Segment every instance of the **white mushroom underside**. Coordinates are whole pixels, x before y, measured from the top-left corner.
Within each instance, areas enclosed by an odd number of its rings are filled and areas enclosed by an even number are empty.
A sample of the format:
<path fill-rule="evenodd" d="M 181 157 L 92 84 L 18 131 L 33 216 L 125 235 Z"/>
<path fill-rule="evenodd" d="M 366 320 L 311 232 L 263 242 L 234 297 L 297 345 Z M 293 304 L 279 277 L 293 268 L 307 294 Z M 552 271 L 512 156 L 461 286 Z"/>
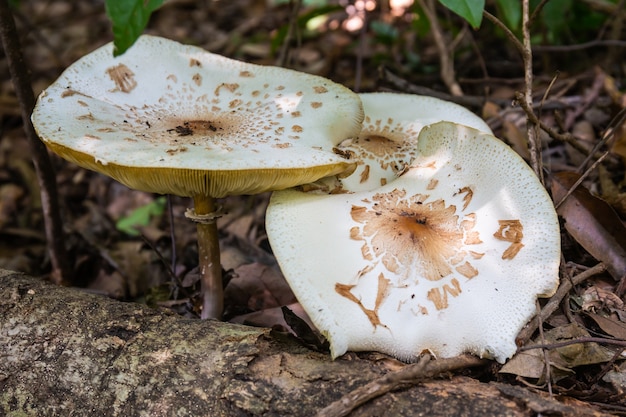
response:
<path fill-rule="evenodd" d="M 324 195 L 288 190 L 274 193 L 267 214 L 267 230 L 273 250 L 292 289 L 315 324 L 330 340 L 333 358 L 349 350 L 374 350 L 411 360 L 427 349 L 444 358 L 469 352 L 503 361 L 516 351 L 515 336 L 534 313 L 536 296 L 551 294 L 557 286 L 560 245 L 557 218 L 549 198 L 528 166 L 504 144 L 491 136 L 448 123 L 440 123 L 424 129 L 417 146 L 417 156 L 407 173 L 387 185 L 373 191 L 350 194 Z M 393 226 L 396 220 L 404 226 Z"/>
<path fill-rule="evenodd" d="M 261 168 L 276 168 L 283 169 L 340 163 L 346 161 L 332 151 L 333 146 L 358 132 L 363 113 L 355 95 L 345 88 L 322 78 L 274 67 L 265 67 L 239 62 L 209 53 L 199 48 L 155 37 L 142 36 L 132 48 L 122 56 L 113 58 L 111 43 L 76 62 L 51 86 L 42 94 L 32 117 L 42 141 L 57 143 L 67 148 L 93 156 L 102 164 L 114 163 L 120 166 L 225 170 Z"/>
<path fill-rule="evenodd" d="M 415 146 L 422 127 L 441 121 L 450 121 L 488 133 L 493 133 L 485 121 L 467 109 L 457 104 L 431 97 L 405 94 L 385 93 L 359 93 L 365 114 L 362 130 L 358 137 L 345 140 L 337 148 L 341 151 L 353 154 L 353 159 L 359 162 L 357 168 L 350 176 L 343 178 L 334 186 L 327 179 L 328 186 L 353 191 L 373 190 L 397 178 L 411 163 L 416 151 Z"/>

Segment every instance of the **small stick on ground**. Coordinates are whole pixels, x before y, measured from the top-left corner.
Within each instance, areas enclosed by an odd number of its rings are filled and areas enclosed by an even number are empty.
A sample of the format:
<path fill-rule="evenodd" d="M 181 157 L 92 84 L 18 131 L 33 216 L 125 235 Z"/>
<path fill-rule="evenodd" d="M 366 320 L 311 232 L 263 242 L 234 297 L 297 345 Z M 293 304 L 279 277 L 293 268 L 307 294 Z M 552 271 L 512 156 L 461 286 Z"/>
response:
<path fill-rule="evenodd" d="M 524 344 L 529 340 L 534 332 L 538 329 L 539 323 L 544 321 L 554 313 L 559 306 L 561 302 L 573 287 L 580 284 L 591 277 L 606 271 L 606 266 L 602 263 L 600 263 L 575 276 L 570 280 L 562 280 L 561 284 L 554 295 L 549 300 L 538 315 L 520 332 L 517 338 L 518 342 Z"/>
<path fill-rule="evenodd" d="M 368 401 L 383 395 L 406 384 L 414 383 L 420 380 L 433 377 L 442 373 L 472 367 L 478 367 L 488 363 L 490 361 L 469 355 L 463 355 L 452 358 L 433 360 L 430 355 L 425 355 L 416 363 L 408 365 L 395 372 L 391 372 L 367 384 L 352 391 L 318 412 L 315 417 L 341 417 L 346 416 L 358 407 Z"/>

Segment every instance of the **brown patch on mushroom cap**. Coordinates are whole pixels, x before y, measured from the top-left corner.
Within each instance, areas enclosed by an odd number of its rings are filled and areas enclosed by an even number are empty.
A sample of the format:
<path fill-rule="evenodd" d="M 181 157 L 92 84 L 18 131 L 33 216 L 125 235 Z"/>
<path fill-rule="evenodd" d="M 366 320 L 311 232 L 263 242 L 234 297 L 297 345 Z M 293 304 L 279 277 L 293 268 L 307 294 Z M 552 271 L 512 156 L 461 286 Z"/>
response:
<path fill-rule="evenodd" d="M 502 259 L 510 260 L 514 258 L 525 245 L 521 243 L 523 236 L 523 226 L 519 220 L 498 220 L 499 228 L 493 235 L 496 239 L 511 242 L 511 245 L 502 253 Z"/>
<path fill-rule="evenodd" d="M 357 285 L 349 285 L 338 283 L 335 286 L 335 291 L 340 295 L 357 304 L 366 316 L 375 329 L 377 326 L 386 327 L 380 320 L 378 312 L 383 301 L 387 295 L 388 288 L 391 282 L 383 276 L 382 272 L 378 276 L 378 285 L 376 298 L 374 307 L 373 309 L 369 309 L 364 306 L 362 301 L 355 296 L 351 291 Z"/>
<path fill-rule="evenodd" d="M 435 287 L 429 290 L 427 294 L 427 298 L 432 302 L 437 310 L 443 310 L 449 307 L 449 303 L 448 294 L 452 297 L 458 297 L 462 292 L 459 282 L 455 277 L 450 282 L 450 284 L 445 284 L 441 287 Z"/>
<path fill-rule="evenodd" d="M 108 68 L 106 71 L 112 81 L 115 83 L 116 87 L 115 91 L 121 91 L 125 93 L 129 93 L 137 86 L 137 82 L 134 77 L 135 75 L 125 64 L 121 64 Z"/>
<path fill-rule="evenodd" d="M 416 269 L 428 280 L 437 281 L 451 274 L 455 263 L 460 263 L 463 258 L 459 259 L 455 257 L 465 243 L 464 236 L 472 231 L 466 223 L 460 222 L 454 205 L 448 205 L 441 199 L 429 201 L 429 195 L 418 194 L 407 197 L 405 191 L 396 189 L 388 193 L 378 193 L 373 196 L 373 202 L 369 207 L 353 206 L 350 212 L 353 220 L 362 225 L 359 234 L 351 232 L 351 238 L 364 241 L 362 252 L 372 253 L 383 262 L 384 266 L 391 272 L 402 276 L 408 280 Z M 467 266 L 461 267 L 466 273 L 472 265 L 466 262 Z"/>

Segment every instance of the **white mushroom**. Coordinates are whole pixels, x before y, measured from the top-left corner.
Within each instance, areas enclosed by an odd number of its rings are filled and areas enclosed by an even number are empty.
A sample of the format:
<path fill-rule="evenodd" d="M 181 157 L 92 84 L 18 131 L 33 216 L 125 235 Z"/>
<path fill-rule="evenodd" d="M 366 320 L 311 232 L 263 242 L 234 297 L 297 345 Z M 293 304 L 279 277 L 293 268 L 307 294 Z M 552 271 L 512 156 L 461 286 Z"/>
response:
<path fill-rule="evenodd" d="M 338 178 L 334 182 L 329 178 L 323 181 L 324 186 L 335 192 L 372 190 L 393 180 L 403 173 L 411 163 L 416 154 L 415 146 L 420 132 L 424 126 L 441 121 L 450 121 L 489 133 L 493 133 L 485 121 L 467 109 L 457 104 L 431 97 L 396 93 L 359 93 L 362 102 L 365 115 L 362 131 L 357 137 L 347 139 L 337 146 L 337 150 L 356 162 L 358 167 L 351 175 Z"/>
<path fill-rule="evenodd" d="M 448 122 L 442 122 L 423 128 L 417 143 L 414 161 L 400 177 L 374 190 L 330 195 L 293 189 L 274 193 L 267 213 L 267 230 L 274 253 L 289 284 L 313 322 L 329 340 L 333 357 L 352 351 L 374 350 L 387 353 L 404 360 L 412 360 L 426 349 L 444 358 L 468 352 L 503 362 L 516 351 L 515 336 L 534 313 L 536 296 L 550 296 L 557 287 L 560 256 L 560 238 L 557 218 L 550 198 L 527 164 L 510 148 L 490 134 Z"/>
<path fill-rule="evenodd" d="M 359 97 L 348 89 L 326 79 L 285 69 L 248 64 L 209 53 L 199 48 L 156 37 L 143 36 L 124 55 L 113 58 L 113 44 L 108 44 L 77 61 L 41 94 L 32 116 L 37 133 L 50 149 L 67 160 L 110 176 L 131 188 L 151 192 L 193 197 L 195 206 L 195 219 L 200 221 L 198 227 L 200 258 L 205 297 L 203 317 L 219 317 L 221 313 L 221 271 L 214 212 L 214 199 L 228 195 L 251 194 L 287 188 L 353 169 L 354 164 L 332 150 L 339 142 L 359 132 L 363 116 Z"/>

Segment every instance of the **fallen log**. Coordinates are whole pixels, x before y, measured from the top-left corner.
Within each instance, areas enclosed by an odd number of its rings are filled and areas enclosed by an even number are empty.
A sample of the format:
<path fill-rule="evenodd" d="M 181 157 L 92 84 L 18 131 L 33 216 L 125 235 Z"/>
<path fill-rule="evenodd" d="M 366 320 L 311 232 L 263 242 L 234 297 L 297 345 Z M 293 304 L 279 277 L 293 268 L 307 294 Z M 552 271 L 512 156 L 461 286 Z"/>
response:
<path fill-rule="evenodd" d="M 573 416 L 600 416 L 605 415 L 584 403 L 563 403 L 518 386 L 500 383 L 483 383 L 465 376 L 447 375 L 405 383 L 360 405 L 351 406 L 350 392 L 387 376 L 402 364 L 379 355 L 346 355 L 332 362 L 328 354 L 314 352 L 287 338 L 274 336 L 270 330 L 214 321 L 191 320 L 138 304 L 121 302 L 75 289 L 55 286 L 39 279 L 0 269 L 0 415 L 17 416 L 311 416 L 338 400 L 355 416 L 394 416 L 405 415 L 450 416 L 525 416 L 538 413 Z"/>

